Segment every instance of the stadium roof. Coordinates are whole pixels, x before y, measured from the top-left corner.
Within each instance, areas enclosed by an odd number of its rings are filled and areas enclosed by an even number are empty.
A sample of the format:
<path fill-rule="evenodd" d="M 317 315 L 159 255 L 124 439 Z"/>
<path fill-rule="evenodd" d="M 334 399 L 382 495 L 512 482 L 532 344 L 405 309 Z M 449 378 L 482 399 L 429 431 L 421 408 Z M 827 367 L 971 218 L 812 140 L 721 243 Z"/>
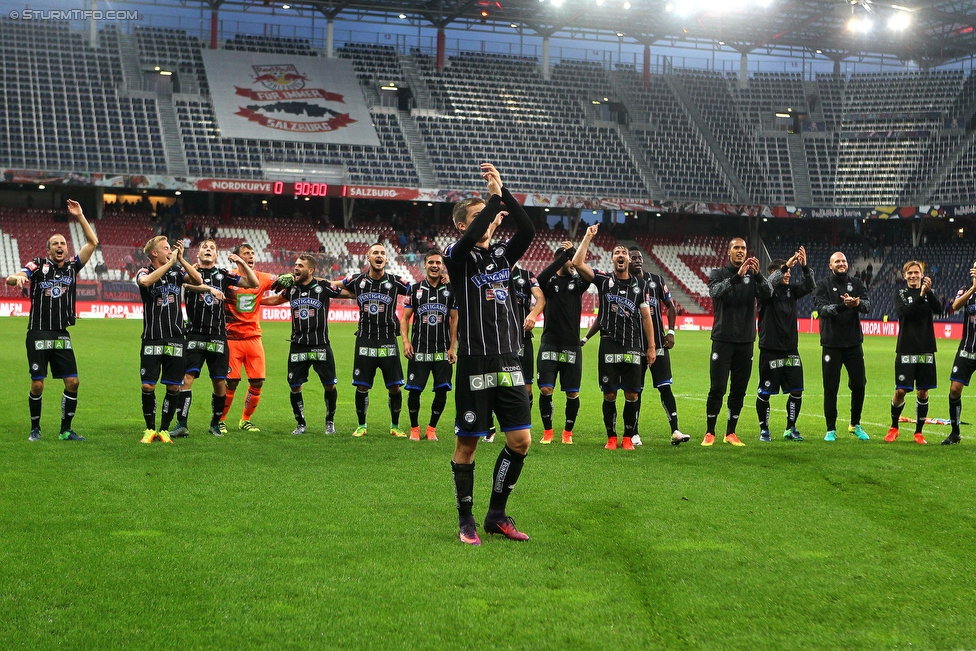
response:
<path fill-rule="evenodd" d="M 310 11 L 331 18 L 369 22 L 407 20 L 438 27 L 530 33 L 581 40 L 622 40 L 653 45 L 705 44 L 745 52 L 799 56 L 802 52 L 837 60 L 882 55 L 929 69 L 976 55 L 976 0 L 628 0 L 429 0 L 348 0 L 333 2 L 313 0 L 285 3 L 280 0 L 214 0 L 205 7 L 242 11 L 291 9 L 300 12 Z M 861 29 L 851 29 L 851 18 L 859 19 Z M 902 25 L 894 29 L 891 21 Z"/>

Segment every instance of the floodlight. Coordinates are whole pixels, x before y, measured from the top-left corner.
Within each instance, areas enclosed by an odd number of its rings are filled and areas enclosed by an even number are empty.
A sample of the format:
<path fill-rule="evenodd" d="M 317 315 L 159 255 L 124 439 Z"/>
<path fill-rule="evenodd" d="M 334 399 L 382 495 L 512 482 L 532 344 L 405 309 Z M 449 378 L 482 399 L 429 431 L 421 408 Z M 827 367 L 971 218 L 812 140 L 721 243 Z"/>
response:
<path fill-rule="evenodd" d="M 400 15 L 399 13 L 399 18 L 401 19 L 405 19 L 407 18 L 406 14 L 401 13 Z"/>
<path fill-rule="evenodd" d="M 668 2 L 665 6 L 665 10 L 668 14 L 669 13 L 673 12 L 675 7 L 673 3 Z"/>
<path fill-rule="evenodd" d="M 602 7 L 604 3 L 604 0 L 596 0 L 596 5 Z"/>
<path fill-rule="evenodd" d="M 623 4 L 623 8 L 626 10 L 629 10 L 632 6 L 631 2 L 627 1 L 626 0 Z"/>
<path fill-rule="evenodd" d="M 902 31 L 909 27 L 911 20 L 910 15 L 907 13 L 899 11 L 899 12 L 894 13 L 889 17 L 888 24 L 888 28 L 894 31 Z"/>

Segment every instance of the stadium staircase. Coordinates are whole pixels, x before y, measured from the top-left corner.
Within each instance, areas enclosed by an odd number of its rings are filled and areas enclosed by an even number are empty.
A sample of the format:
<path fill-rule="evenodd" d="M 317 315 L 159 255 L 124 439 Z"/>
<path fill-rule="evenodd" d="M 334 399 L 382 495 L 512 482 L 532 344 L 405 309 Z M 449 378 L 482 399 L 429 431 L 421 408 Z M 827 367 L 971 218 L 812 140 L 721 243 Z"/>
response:
<path fill-rule="evenodd" d="M 413 55 L 401 55 L 399 58 L 400 67 L 405 80 L 413 95 L 415 103 L 415 107 L 425 109 L 434 108 L 431 97 L 418 69 L 415 59 Z"/>
<path fill-rule="evenodd" d="M 796 205 L 803 206 L 812 205 L 813 201 L 809 171 L 803 139 L 801 134 L 788 134 L 787 139 L 791 170 L 793 187 Z"/>
<path fill-rule="evenodd" d="M 624 145 L 631 160 L 638 172 L 642 181 L 648 189 L 650 197 L 655 200 L 661 200 L 665 197 L 655 174 L 644 157 L 640 145 L 635 139 L 627 126 L 619 125 L 616 128 L 620 138 Z"/>
<path fill-rule="evenodd" d="M 167 94 L 158 94 L 156 100 L 159 117 L 160 132 L 162 136 L 167 165 L 168 175 L 178 177 L 186 177 L 190 174 L 182 142 L 181 134 L 178 124 L 176 114 L 171 95 Z"/>
<path fill-rule="evenodd" d="M 693 100 L 686 91 L 683 81 L 674 75 L 666 75 L 668 85 L 681 102 L 685 110 L 699 131 L 734 190 L 736 202 L 749 202 L 749 195 L 744 185 L 732 166 L 723 149 L 708 126 Z"/>
<path fill-rule="evenodd" d="M 142 84 L 143 72 L 140 60 L 137 40 L 134 34 L 119 33 L 119 54 L 121 59 L 123 74 L 128 91 L 138 91 L 142 90 Z"/>
<path fill-rule="evenodd" d="M 403 110 L 398 110 L 397 115 L 402 133 L 416 170 L 421 188 L 435 188 L 439 187 L 432 163 L 427 155 L 426 149 L 415 120 L 409 111 Z"/>

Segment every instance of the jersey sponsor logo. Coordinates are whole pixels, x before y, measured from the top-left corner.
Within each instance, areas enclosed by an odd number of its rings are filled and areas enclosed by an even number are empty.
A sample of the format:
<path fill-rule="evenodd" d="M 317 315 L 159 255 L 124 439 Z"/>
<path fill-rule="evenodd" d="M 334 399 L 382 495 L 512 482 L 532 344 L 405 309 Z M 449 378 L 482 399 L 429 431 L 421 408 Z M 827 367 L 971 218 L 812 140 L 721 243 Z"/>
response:
<path fill-rule="evenodd" d="M 480 287 L 491 284 L 503 283 L 510 280 L 510 270 L 506 268 L 493 273 L 482 273 L 476 274 L 471 277 L 471 281 L 478 287 Z M 489 265 L 487 269 L 490 272 L 494 265 Z"/>
<path fill-rule="evenodd" d="M 361 357 L 374 357 L 379 358 L 396 357 L 398 354 L 398 349 L 396 345 L 389 345 L 376 348 L 372 347 L 358 347 L 358 355 Z"/>
<path fill-rule="evenodd" d="M 329 352 L 327 349 L 323 350 L 320 349 L 306 352 L 290 354 L 290 362 L 318 361 L 327 361 L 329 358 Z"/>
<path fill-rule="evenodd" d="M 66 285 L 70 286 L 73 282 L 72 276 L 67 275 L 65 276 L 57 276 L 50 280 L 41 281 L 37 284 L 40 289 L 57 289 L 61 290 L 61 285 Z"/>
<path fill-rule="evenodd" d="M 564 363 L 575 364 L 577 360 L 577 353 L 572 351 L 540 351 L 540 360 L 545 361 L 552 361 L 560 363 Z"/>
<path fill-rule="evenodd" d="M 226 346 L 225 342 L 221 341 L 209 341 L 189 340 L 186 346 L 187 350 L 198 350 L 207 352 L 220 353 L 225 352 Z"/>
<path fill-rule="evenodd" d="M 607 354 L 604 355 L 604 362 L 608 364 L 640 364 L 643 356 L 640 353 L 634 352 L 629 353 Z"/>
<path fill-rule="evenodd" d="M 70 339 L 56 339 L 52 340 L 35 340 L 35 350 L 71 350 L 72 347 Z"/>
<path fill-rule="evenodd" d="M 903 364 L 934 364 L 934 354 L 920 354 L 916 355 L 900 355 L 900 361 Z"/>
<path fill-rule="evenodd" d="M 959 350 L 958 355 L 963 358 L 972 360 L 976 360 L 976 352 L 971 352 L 964 350 Z"/>
<path fill-rule="evenodd" d="M 414 353 L 414 361 L 419 362 L 431 363 L 445 361 L 447 360 L 447 354 L 443 352 L 439 352 L 435 353 Z"/>
<path fill-rule="evenodd" d="M 323 306 L 320 300 L 312 298 L 298 298 L 290 301 L 290 304 L 293 309 L 300 308 L 314 308 L 319 309 Z"/>
<path fill-rule="evenodd" d="M 375 302 L 380 302 L 386 304 L 390 304 L 395 299 L 387 294 L 376 292 L 365 292 L 357 297 L 360 304 Z"/>
<path fill-rule="evenodd" d="M 769 362 L 769 368 L 774 369 L 796 367 L 801 367 L 801 362 L 799 356 L 789 356 L 789 357 L 771 360 Z"/>
<path fill-rule="evenodd" d="M 144 346 L 143 354 L 149 356 L 158 356 L 183 357 L 184 347 L 178 344 L 176 345 L 154 345 Z"/>
<path fill-rule="evenodd" d="M 623 296 L 619 296 L 611 294 L 607 294 L 606 299 L 610 306 L 611 311 L 618 313 L 625 317 L 631 316 L 637 309 L 637 305 L 632 301 Z"/>
<path fill-rule="evenodd" d="M 471 391 L 477 391 L 500 387 L 505 387 L 524 386 L 525 384 L 523 373 L 520 371 L 492 373 L 473 375 L 469 376 L 469 386 Z"/>
<path fill-rule="evenodd" d="M 257 296 L 253 294 L 237 294 L 236 306 L 237 312 L 246 313 L 250 313 L 255 311 L 257 304 Z"/>
<path fill-rule="evenodd" d="M 425 319 L 431 312 L 435 312 L 441 315 L 446 316 L 448 312 L 448 306 L 440 303 L 426 303 L 417 307 L 417 314 Z"/>

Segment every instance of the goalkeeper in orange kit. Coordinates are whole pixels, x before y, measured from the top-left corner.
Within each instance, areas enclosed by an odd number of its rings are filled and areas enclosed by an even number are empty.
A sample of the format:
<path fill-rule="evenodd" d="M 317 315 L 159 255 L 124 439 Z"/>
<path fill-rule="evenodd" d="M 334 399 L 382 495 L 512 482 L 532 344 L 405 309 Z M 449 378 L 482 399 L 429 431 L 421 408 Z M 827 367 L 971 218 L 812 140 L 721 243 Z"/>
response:
<path fill-rule="evenodd" d="M 242 366 L 249 385 L 239 426 L 240 430 L 254 432 L 261 431 L 251 421 L 259 402 L 266 374 L 266 363 L 260 323 L 260 309 L 264 295 L 278 278 L 276 275 L 255 271 L 260 285 L 252 289 L 231 288 L 225 302 L 227 335 L 229 352 L 229 367 L 225 406 L 219 425 L 221 432 L 227 432 L 226 419 L 242 376 Z M 250 266 L 254 267 L 255 251 L 250 244 L 242 243 L 232 250 Z M 286 283 L 290 280 L 290 273 L 280 277 Z"/>

